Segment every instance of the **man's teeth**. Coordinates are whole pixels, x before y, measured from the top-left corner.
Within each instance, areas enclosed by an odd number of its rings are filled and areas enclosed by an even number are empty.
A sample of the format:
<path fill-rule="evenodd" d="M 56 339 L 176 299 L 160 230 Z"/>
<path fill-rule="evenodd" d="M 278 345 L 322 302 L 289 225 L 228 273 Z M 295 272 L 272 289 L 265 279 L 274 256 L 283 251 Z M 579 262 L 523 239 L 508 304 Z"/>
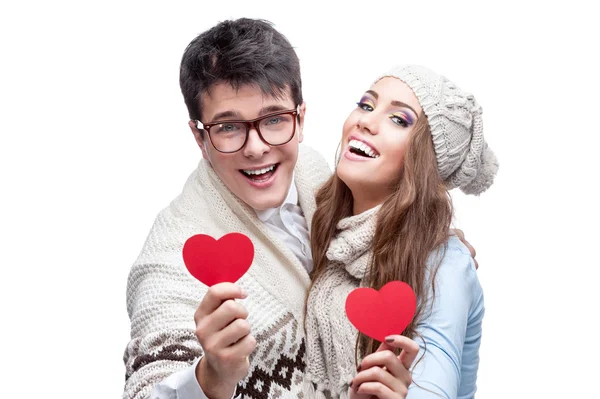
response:
<path fill-rule="evenodd" d="M 363 152 L 372 158 L 378 158 L 379 156 L 372 148 L 365 143 L 354 139 L 353 139 L 349 142 L 349 146 Z"/>
<path fill-rule="evenodd" d="M 271 171 L 274 170 L 275 166 L 276 165 L 272 165 L 270 166 L 262 169 L 250 170 L 242 170 L 245 174 L 250 175 L 260 175 Z"/>

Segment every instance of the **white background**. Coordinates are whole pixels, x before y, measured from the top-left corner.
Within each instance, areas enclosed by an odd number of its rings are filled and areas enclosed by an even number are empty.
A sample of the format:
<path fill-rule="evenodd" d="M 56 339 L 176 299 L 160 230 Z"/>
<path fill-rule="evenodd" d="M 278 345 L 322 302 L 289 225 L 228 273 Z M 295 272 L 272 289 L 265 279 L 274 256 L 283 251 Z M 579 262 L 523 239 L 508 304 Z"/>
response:
<path fill-rule="evenodd" d="M 120 397 L 124 381 L 123 351 L 130 337 L 125 303 L 126 278 L 157 213 L 174 198 L 201 156 L 187 127 L 187 113 L 178 85 L 178 66 L 185 47 L 197 34 L 225 19 L 244 16 L 268 19 L 291 41 L 300 56 L 307 109 L 305 139 L 332 162 L 344 119 L 377 75 L 397 63 L 421 63 L 443 74 L 477 97 L 484 110 L 485 136 L 502 164 L 495 185 L 480 197 L 470 198 L 455 192 L 456 222 L 478 251 L 479 277 L 486 293 L 486 311 L 477 398 L 600 398 L 599 300 L 598 213 L 599 92 L 598 31 L 597 13 L 578 2 L 424 2 L 346 2 L 337 6 L 325 1 L 313 3 L 292 0 L 275 2 L 36 1 L 0 5 L 0 224 L 2 397 L 42 397 L 99 398 Z"/>

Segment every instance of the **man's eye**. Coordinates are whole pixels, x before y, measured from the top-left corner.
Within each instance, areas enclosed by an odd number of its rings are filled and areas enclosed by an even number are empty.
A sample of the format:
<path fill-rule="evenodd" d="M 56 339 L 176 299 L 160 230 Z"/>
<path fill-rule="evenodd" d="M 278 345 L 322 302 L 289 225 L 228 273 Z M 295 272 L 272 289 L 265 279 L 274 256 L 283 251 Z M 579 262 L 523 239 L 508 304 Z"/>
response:
<path fill-rule="evenodd" d="M 233 124 L 220 124 L 219 127 L 218 131 L 221 132 L 232 132 L 238 129 L 237 125 Z"/>
<path fill-rule="evenodd" d="M 370 112 L 373 111 L 373 107 L 369 104 L 361 102 L 360 102 L 356 104 L 359 105 L 357 106 L 363 110 L 368 111 Z"/>

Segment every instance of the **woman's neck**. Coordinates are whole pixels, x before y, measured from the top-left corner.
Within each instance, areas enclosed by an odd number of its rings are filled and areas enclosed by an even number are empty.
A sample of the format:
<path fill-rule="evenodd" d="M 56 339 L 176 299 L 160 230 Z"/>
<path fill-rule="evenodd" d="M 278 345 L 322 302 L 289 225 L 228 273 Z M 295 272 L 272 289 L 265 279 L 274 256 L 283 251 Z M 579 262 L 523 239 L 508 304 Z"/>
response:
<path fill-rule="evenodd" d="M 393 192 L 393 190 L 387 187 L 383 187 L 380 185 L 374 185 L 363 182 L 349 181 L 348 182 L 344 181 L 344 182 L 352 194 L 353 200 L 353 215 L 357 215 L 375 207 L 383 203 Z"/>
<path fill-rule="evenodd" d="M 353 215 L 358 215 L 381 204 L 385 201 L 385 198 L 379 197 L 374 197 L 366 195 L 356 195 L 353 191 Z"/>

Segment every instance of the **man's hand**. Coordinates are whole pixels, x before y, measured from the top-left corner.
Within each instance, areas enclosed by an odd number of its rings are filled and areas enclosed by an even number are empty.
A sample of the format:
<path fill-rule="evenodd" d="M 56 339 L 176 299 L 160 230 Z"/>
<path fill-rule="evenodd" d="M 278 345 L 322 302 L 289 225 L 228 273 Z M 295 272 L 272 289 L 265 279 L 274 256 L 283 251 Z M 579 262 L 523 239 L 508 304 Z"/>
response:
<path fill-rule="evenodd" d="M 198 364 L 196 371 L 196 376 L 201 387 L 206 396 L 212 399 L 231 398 L 239 381 L 247 375 L 249 367 L 249 361 L 248 357 L 256 347 L 256 340 L 250 333 L 251 328 L 247 320 L 248 313 L 244 306 L 234 300 L 238 298 L 242 299 L 248 296 L 238 285 L 230 283 L 221 283 L 210 287 L 195 313 L 196 335 L 204 351 L 204 356 Z"/>
<path fill-rule="evenodd" d="M 476 269 L 478 269 L 478 263 L 476 259 L 475 260 L 476 252 L 474 248 L 465 238 L 463 231 L 459 229 L 451 229 L 452 232 L 457 235 L 463 244 L 468 248 L 473 259 L 475 264 Z"/>

